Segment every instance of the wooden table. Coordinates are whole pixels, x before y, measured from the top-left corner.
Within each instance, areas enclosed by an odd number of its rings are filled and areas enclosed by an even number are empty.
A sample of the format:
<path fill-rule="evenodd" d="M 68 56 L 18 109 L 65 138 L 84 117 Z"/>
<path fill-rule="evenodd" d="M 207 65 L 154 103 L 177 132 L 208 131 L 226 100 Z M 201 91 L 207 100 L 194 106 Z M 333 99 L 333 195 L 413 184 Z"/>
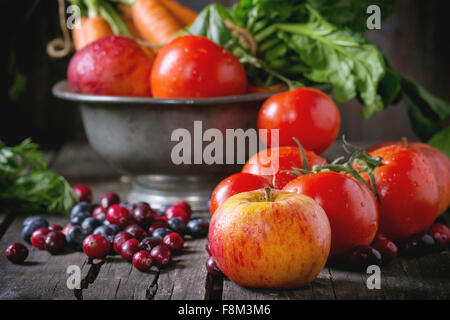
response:
<path fill-rule="evenodd" d="M 212 277 L 207 274 L 204 265 L 208 256 L 205 251 L 206 239 L 187 240 L 184 254 L 175 257 L 172 267 L 158 271 L 155 267 L 148 273 L 139 272 L 129 263 L 117 256 L 110 257 L 101 265 L 91 264 L 83 253 L 69 252 L 58 255 L 52 255 L 45 251 L 40 251 L 28 245 L 30 252 L 26 265 L 15 265 L 7 261 L 3 253 L 0 257 L 0 299 L 130 299 L 181 300 L 240 299 L 244 300 L 279 299 L 450 299 L 450 254 L 448 250 L 413 259 L 399 258 L 388 266 L 381 266 L 381 290 L 367 288 L 368 274 L 344 271 L 326 266 L 315 281 L 302 289 L 282 291 L 245 289 L 227 280 Z M 72 184 L 83 183 L 91 186 L 96 200 L 104 192 L 111 191 L 116 192 L 124 199 L 130 188 L 129 182 L 116 174 L 86 145 L 72 145 L 65 146 L 57 152 L 48 153 L 47 158 L 53 169 L 67 178 Z M 12 242 L 23 242 L 19 235 L 24 217 L 2 213 L 0 217 L 0 247 L 2 251 Z M 82 287 L 79 291 L 67 288 L 67 268 L 74 265 L 81 267 Z M 64 225 L 68 223 L 67 217 L 53 215 L 47 217 L 50 223 Z M 338 153 L 339 145 L 335 144 L 327 154 L 334 155 Z M 208 212 L 195 212 L 196 216 L 209 217 Z M 444 219 L 449 223 L 448 212 Z"/>

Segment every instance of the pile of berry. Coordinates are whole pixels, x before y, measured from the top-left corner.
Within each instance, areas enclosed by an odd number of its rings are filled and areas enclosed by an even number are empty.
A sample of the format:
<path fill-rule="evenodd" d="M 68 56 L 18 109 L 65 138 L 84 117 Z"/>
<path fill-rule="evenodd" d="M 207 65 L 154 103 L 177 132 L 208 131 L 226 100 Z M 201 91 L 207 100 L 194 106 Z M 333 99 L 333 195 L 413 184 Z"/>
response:
<path fill-rule="evenodd" d="M 108 255 L 120 254 L 124 259 L 131 262 L 138 270 L 147 271 L 153 264 L 160 268 L 167 266 L 172 262 L 172 253 L 178 253 L 183 249 L 185 237 L 198 238 L 206 236 L 208 232 L 209 221 L 202 219 L 191 219 L 191 207 L 187 202 L 183 201 L 174 205 L 166 206 L 157 211 L 153 210 L 148 203 L 140 202 L 134 204 L 126 203 L 121 203 L 118 195 L 114 193 L 106 193 L 101 196 L 98 205 L 92 204 L 92 192 L 87 186 L 77 185 L 73 189 L 79 201 L 72 209 L 70 216 L 70 223 L 63 228 L 57 225 L 51 225 L 41 216 L 28 217 L 24 222 L 22 232 L 22 238 L 40 250 L 46 250 L 52 253 L 57 253 L 67 248 L 78 251 L 83 251 L 90 258 L 104 258 Z M 9 260 L 15 263 L 22 263 L 28 255 L 27 247 L 19 243 L 15 243 L 8 247 L 6 254 Z"/>

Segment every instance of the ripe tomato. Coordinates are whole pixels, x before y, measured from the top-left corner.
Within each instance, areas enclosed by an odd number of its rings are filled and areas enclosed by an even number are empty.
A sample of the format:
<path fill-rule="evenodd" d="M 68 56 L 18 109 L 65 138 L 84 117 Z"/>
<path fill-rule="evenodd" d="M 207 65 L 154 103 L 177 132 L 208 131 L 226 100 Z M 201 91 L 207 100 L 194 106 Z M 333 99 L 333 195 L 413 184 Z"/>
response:
<path fill-rule="evenodd" d="M 338 109 L 332 99 L 321 91 L 310 88 L 298 88 L 290 91 L 274 95 L 265 102 L 259 112 L 257 125 L 259 129 L 268 129 L 270 138 L 270 129 L 279 129 L 279 146 L 297 146 L 292 138 L 295 137 L 300 141 L 303 147 L 318 154 L 323 153 L 335 140 L 340 128 L 340 114 Z M 273 144 L 270 139 L 262 135 L 263 142 L 269 147 Z"/>
<path fill-rule="evenodd" d="M 215 43 L 204 37 L 198 36 L 183 36 L 174 40 L 159 51 L 154 63 L 151 75 L 151 85 L 153 96 L 159 98 L 192 98 L 215 97 L 245 94 L 247 87 L 247 80 L 245 71 L 242 65 L 236 57 L 230 52 Z"/>
<path fill-rule="evenodd" d="M 426 144 L 418 142 L 412 142 L 407 144 L 410 147 L 422 153 L 431 163 L 433 165 L 438 185 L 440 202 L 439 207 L 438 216 L 445 212 L 449 208 L 450 204 L 450 159 L 442 152 L 436 148 Z M 368 152 L 373 151 L 378 149 L 384 146 L 393 145 L 402 145 L 402 142 L 398 141 L 393 142 L 383 142 L 375 145 L 367 149 Z"/>
<path fill-rule="evenodd" d="M 284 146 L 286 147 L 271 148 L 261 151 L 253 156 L 247 161 L 242 170 L 243 173 L 252 173 L 252 174 L 269 176 L 269 179 L 272 181 L 275 175 L 274 184 L 274 188 L 281 189 L 291 180 L 295 179 L 295 175 L 282 171 L 285 170 L 292 170 L 292 168 L 303 168 L 303 163 L 301 154 L 301 150 L 297 147 L 292 147 Z M 315 165 L 326 165 L 327 163 L 325 159 L 317 155 L 311 151 L 305 150 L 306 158 L 310 168 Z"/>
<path fill-rule="evenodd" d="M 439 210 L 439 190 L 433 167 L 430 161 L 420 152 L 409 147 L 391 145 L 369 152 L 373 156 L 380 156 L 383 164 L 374 171 L 375 181 L 378 191 L 380 199 L 379 205 L 380 221 L 380 232 L 386 234 L 391 240 L 402 240 L 412 235 L 426 231 L 431 225 L 435 219 Z M 367 175 L 364 175 L 367 181 L 369 182 Z"/>
<path fill-rule="evenodd" d="M 213 192 L 211 197 L 210 208 L 210 214 L 213 215 L 217 208 L 230 197 L 234 195 L 242 192 L 246 192 L 268 187 L 272 187 L 271 186 L 270 180 L 265 177 L 247 173 L 237 173 L 221 181 L 216 187 Z"/>
<path fill-rule="evenodd" d="M 376 198 L 367 186 L 346 175 L 334 172 L 321 172 L 317 173 L 302 175 L 288 183 L 282 190 L 285 191 L 294 192 L 308 196 L 315 200 L 324 210 L 328 217 L 330 223 L 332 238 L 330 255 L 336 255 L 341 254 L 359 245 L 370 245 L 376 234 L 378 227 L 378 208 Z"/>

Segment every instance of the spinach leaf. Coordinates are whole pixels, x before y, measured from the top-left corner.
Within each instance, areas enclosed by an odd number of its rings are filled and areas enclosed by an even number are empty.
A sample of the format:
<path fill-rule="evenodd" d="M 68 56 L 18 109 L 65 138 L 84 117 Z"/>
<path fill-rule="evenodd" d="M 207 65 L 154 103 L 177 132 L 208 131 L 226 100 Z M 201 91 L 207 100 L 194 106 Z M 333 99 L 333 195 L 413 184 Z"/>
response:
<path fill-rule="evenodd" d="M 447 127 L 434 135 L 428 142 L 428 144 L 434 147 L 439 149 L 450 158 L 450 126 L 447 126 Z"/>

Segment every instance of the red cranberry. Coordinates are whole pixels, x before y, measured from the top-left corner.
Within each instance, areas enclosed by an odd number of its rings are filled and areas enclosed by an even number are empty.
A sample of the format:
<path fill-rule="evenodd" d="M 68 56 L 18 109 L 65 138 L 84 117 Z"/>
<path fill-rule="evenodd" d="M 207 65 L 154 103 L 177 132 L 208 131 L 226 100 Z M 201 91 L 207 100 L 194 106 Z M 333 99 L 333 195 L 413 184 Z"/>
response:
<path fill-rule="evenodd" d="M 160 239 L 151 237 L 146 237 L 140 242 L 139 247 L 140 250 L 151 251 L 151 249 L 152 249 L 158 245 L 162 244 L 162 242 Z"/>
<path fill-rule="evenodd" d="M 209 256 L 211 256 L 211 252 L 209 243 L 208 242 L 205 246 L 205 249 Z"/>
<path fill-rule="evenodd" d="M 382 261 L 382 257 L 379 251 L 369 246 L 358 246 L 352 249 L 348 258 L 350 265 L 353 268 L 362 270 L 367 267 L 371 265 L 380 265 Z"/>
<path fill-rule="evenodd" d="M 450 230 L 446 225 L 440 224 L 433 224 L 430 228 L 428 232 L 429 235 L 438 243 L 440 247 L 444 248 L 445 247 L 449 244 L 450 240 Z"/>
<path fill-rule="evenodd" d="M 371 246 L 375 249 L 379 251 L 382 257 L 382 259 L 384 263 L 388 263 L 395 259 L 397 257 L 398 251 L 398 247 L 393 242 L 386 238 L 387 239 L 375 239 Z"/>
<path fill-rule="evenodd" d="M 101 206 L 97 206 L 93 211 L 92 214 L 93 217 L 99 220 L 104 220 L 106 219 L 107 209 L 106 209 Z"/>
<path fill-rule="evenodd" d="M 66 243 L 66 236 L 60 231 L 51 231 L 46 235 L 45 236 L 45 249 L 50 252 L 53 253 L 57 253 L 61 251 L 65 247 Z"/>
<path fill-rule="evenodd" d="M 62 230 L 61 232 L 65 235 L 67 235 L 68 231 L 74 227 L 71 225 L 66 225 Z"/>
<path fill-rule="evenodd" d="M 40 250 L 45 250 L 45 240 L 46 236 L 51 230 L 48 228 L 39 228 L 33 232 L 30 239 L 32 245 Z"/>
<path fill-rule="evenodd" d="M 121 248 L 122 244 L 128 240 L 133 239 L 132 235 L 126 232 L 119 232 L 119 233 L 115 235 L 113 243 L 113 248 L 116 253 L 120 254 L 121 252 Z"/>
<path fill-rule="evenodd" d="M 436 242 L 433 237 L 425 233 L 417 234 L 412 236 L 405 241 L 402 253 L 408 256 L 417 256 L 429 253 L 435 249 Z"/>
<path fill-rule="evenodd" d="M 166 221 L 162 220 L 156 220 L 156 221 L 152 223 L 147 232 L 148 232 L 149 235 L 152 235 L 155 230 L 159 228 L 163 228 L 167 227 L 167 225 Z"/>
<path fill-rule="evenodd" d="M 123 258 L 128 261 L 132 261 L 133 256 L 138 250 L 139 252 L 139 242 L 138 240 L 133 238 L 133 239 L 128 240 L 123 243 L 120 249 L 120 253 Z"/>
<path fill-rule="evenodd" d="M 184 208 L 190 218 L 192 212 L 191 207 L 188 202 L 184 201 L 181 201 L 176 204 L 175 205 L 175 206 L 179 206 L 183 208 Z"/>
<path fill-rule="evenodd" d="M 115 224 L 121 228 L 125 227 L 132 221 L 132 217 L 128 209 L 122 206 L 116 204 L 111 206 L 110 206 L 107 211 L 107 219 L 110 223 Z"/>
<path fill-rule="evenodd" d="M 6 255 L 7 259 L 14 263 L 18 264 L 24 262 L 28 255 L 28 249 L 23 245 L 19 243 L 14 243 L 10 245 L 9 245 L 6 250 Z"/>
<path fill-rule="evenodd" d="M 103 194 L 100 198 L 100 202 L 99 200 L 100 206 L 101 206 L 106 209 L 113 205 L 118 204 L 120 203 L 120 199 L 118 195 L 115 193 L 110 192 Z"/>
<path fill-rule="evenodd" d="M 172 255 L 171 251 L 169 247 L 163 244 L 162 244 L 153 248 L 150 253 L 154 263 L 160 268 L 167 266 L 171 263 Z"/>
<path fill-rule="evenodd" d="M 90 188 L 85 185 L 80 184 L 73 186 L 73 190 L 75 194 L 78 201 L 91 202 L 92 200 L 92 192 Z"/>
<path fill-rule="evenodd" d="M 132 262 L 134 267 L 141 271 L 146 271 L 150 269 L 153 263 L 152 259 L 150 255 L 150 252 L 142 250 L 143 251 L 139 251 L 133 255 Z"/>
<path fill-rule="evenodd" d="M 108 240 L 103 236 L 98 234 L 91 234 L 84 239 L 83 244 L 83 250 L 86 255 L 90 258 L 96 259 L 94 258 L 96 258 L 100 259 L 106 257 L 110 251 L 110 244 Z"/>
<path fill-rule="evenodd" d="M 51 231 L 62 231 L 63 228 L 59 225 L 55 224 L 51 225 L 47 228 Z"/>
<path fill-rule="evenodd" d="M 214 257 L 211 256 L 207 259 L 206 264 L 206 268 L 207 272 L 214 276 L 219 276 L 223 275 L 214 258 Z"/>
<path fill-rule="evenodd" d="M 184 245 L 184 239 L 177 233 L 173 232 L 171 233 L 166 235 L 163 239 L 163 243 L 169 247 L 172 251 L 178 251 L 182 249 Z"/>
<path fill-rule="evenodd" d="M 136 224 L 132 224 L 132 225 L 127 226 L 123 231 L 128 233 L 132 235 L 132 237 L 138 239 L 139 241 L 148 236 L 146 232 L 143 228 Z"/>
<path fill-rule="evenodd" d="M 190 218 L 188 213 L 185 208 L 184 208 L 180 206 L 175 205 L 170 207 L 166 210 L 165 216 L 169 219 L 177 217 L 179 218 L 186 224 L 189 222 Z"/>
<path fill-rule="evenodd" d="M 155 218 L 156 214 L 149 206 L 145 205 L 141 205 L 139 206 L 133 210 L 133 215 L 134 219 L 136 222 L 144 227 L 147 227 L 151 225 Z"/>

